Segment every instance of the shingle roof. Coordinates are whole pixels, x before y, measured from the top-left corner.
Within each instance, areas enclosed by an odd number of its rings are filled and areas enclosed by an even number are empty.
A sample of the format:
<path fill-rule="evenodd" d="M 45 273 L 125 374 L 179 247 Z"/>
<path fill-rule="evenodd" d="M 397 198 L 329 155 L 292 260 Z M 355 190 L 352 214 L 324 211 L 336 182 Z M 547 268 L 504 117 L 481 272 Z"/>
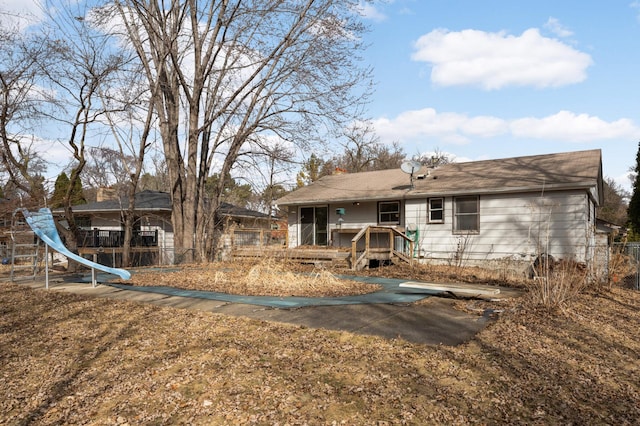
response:
<path fill-rule="evenodd" d="M 261 212 L 241 207 L 236 206 L 225 202 L 222 202 L 219 207 L 218 213 L 224 216 L 252 218 L 255 219 L 268 219 L 269 215 Z"/>
<path fill-rule="evenodd" d="M 172 209 L 170 194 L 164 192 L 145 190 L 135 194 L 135 205 L 136 211 L 143 212 L 164 212 L 171 213 Z M 117 212 L 128 206 L 128 199 L 126 198 L 121 201 L 116 199 L 90 203 L 82 205 L 73 206 L 73 213 L 94 213 Z M 224 216 L 258 218 L 267 218 L 270 216 L 261 212 L 240 207 L 224 202 L 222 202 L 219 207 L 218 213 Z"/>
<path fill-rule="evenodd" d="M 146 190 L 135 194 L 135 206 L 137 211 L 148 211 L 161 212 L 159 211 L 171 212 L 171 203 L 170 194 L 163 192 Z M 117 199 L 113 199 L 73 206 L 73 213 L 81 213 L 118 212 L 128 207 L 128 197 L 121 200 Z"/>
<path fill-rule="evenodd" d="M 601 150 L 589 150 L 572 152 L 449 164 L 430 170 L 424 167 L 414 175 L 413 189 L 410 184 L 410 177 L 399 169 L 326 176 L 277 200 L 278 205 L 312 204 L 316 203 L 392 199 L 421 198 L 432 196 L 518 192 L 527 192 L 564 189 L 586 189 L 598 186 L 602 175 Z"/>

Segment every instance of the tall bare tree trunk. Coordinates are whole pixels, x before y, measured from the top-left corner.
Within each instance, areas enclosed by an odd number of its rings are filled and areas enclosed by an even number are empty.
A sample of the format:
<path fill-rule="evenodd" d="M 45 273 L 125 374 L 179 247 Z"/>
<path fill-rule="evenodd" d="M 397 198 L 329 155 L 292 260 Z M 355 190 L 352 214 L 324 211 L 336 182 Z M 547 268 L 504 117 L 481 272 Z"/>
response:
<path fill-rule="evenodd" d="M 357 0 L 306 0 L 293 2 L 285 0 L 213 0 L 206 2 L 191 0 L 114 0 L 113 7 L 126 29 L 126 33 L 142 64 L 158 116 L 171 186 L 172 217 L 177 260 L 200 261 L 215 258 L 215 220 L 222 190 L 213 199 L 205 200 L 205 184 L 214 167 L 219 171 L 221 189 L 244 147 L 256 140 L 274 138 L 303 144 L 309 141 L 322 139 L 322 129 L 341 127 L 359 115 L 361 105 L 368 94 L 370 71 L 356 65 L 356 52 L 363 47 L 359 35 L 364 30 L 357 12 Z"/>

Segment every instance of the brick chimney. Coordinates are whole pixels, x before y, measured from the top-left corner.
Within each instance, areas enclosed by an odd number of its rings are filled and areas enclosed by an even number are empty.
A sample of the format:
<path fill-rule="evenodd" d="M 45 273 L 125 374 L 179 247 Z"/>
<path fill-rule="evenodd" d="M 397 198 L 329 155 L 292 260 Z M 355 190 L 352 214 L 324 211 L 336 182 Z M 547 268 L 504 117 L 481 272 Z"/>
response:
<path fill-rule="evenodd" d="M 109 200 L 113 200 L 117 199 L 117 193 L 115 189 L 114 188 L 100 187 L 97 192 L 96 199 L 97 202 L 105 201 Z"/>

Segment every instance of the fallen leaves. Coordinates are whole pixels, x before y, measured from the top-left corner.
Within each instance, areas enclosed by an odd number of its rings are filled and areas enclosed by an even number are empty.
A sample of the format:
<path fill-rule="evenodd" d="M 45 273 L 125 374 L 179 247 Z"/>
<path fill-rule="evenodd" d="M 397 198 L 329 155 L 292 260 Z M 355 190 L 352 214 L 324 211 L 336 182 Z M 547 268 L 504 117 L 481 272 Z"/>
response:
<path fill-rule="evenodd" d="M 271 296 L 280 297 L 295 296 L 318 297 L 336 297 L 371 293 L 380 290 L 380 286 L 342 279 L 338 279 L 333 273 L 325 269 L 319 269 L 315 268 L 309 272 L 301 273 L 293 273 L 287 263 L 277 262 L 269 258 L 259 263 L 218 263 L 208 266 L 184 268 L 177 271 L 159 271 L 134 274 L 127 284 L 145 286 L 170 286 L 185 289 L 212 291 L 230 294 L 239 294 L 257 296 Z"/>
<path fill-rule="evenodd" d="M 635 424 L 640 416 L 640 330 L 640 293 L 616 288 L 609 293 L 580 295 L 566 310 L 555 313 L 524 309 L 514 303 L 472 341 L 459 347 L 414 345 L 407 342 L 192 311 L 32 289 L 7 283 L 0 285 L 0 424 L 403 424 L 533 423 L 554 424 Z M 458 301 L 472 310 L 485 308 L 485 302 Z"/>

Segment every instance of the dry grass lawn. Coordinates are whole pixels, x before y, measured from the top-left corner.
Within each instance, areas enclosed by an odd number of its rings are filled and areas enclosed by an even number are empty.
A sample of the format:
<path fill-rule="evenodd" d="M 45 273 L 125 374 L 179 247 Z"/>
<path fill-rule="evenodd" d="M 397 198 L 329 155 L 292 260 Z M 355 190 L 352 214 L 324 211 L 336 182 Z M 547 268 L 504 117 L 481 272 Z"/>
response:
<path fill-rule="evenodd" d="M 16 425 L 73 424 L 282 424 L 617 424 L 638 424 L 640 410 L 640 292 L 619 288 L 577 297 L 562 310 L 553 312 L 515 304 L 470 342 L 457 347 L 415 345 L 406 342 L 184 310 L 33 289 L 9 283 L 0 283 L 0 424 Z"/>

